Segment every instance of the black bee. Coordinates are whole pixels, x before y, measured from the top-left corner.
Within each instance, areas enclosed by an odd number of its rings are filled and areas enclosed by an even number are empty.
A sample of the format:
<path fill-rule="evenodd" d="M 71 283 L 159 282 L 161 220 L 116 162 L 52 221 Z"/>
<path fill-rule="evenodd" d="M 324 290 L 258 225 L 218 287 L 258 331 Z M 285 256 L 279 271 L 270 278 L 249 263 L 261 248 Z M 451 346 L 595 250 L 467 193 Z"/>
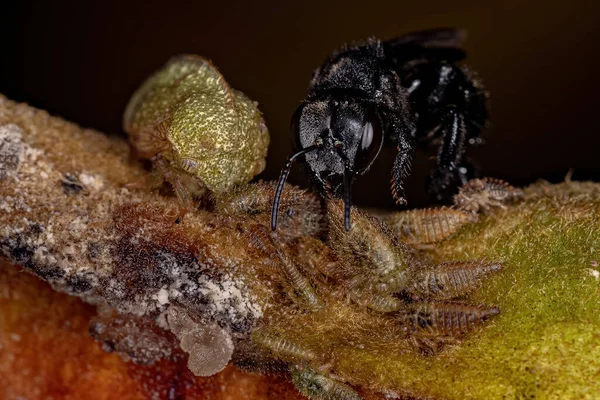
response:
<path fill-rule="evenodd" d="M 314 72 L 306 98 L 293 115 L 290 127 L 295 140 L 296 153 L 290 156 L 281 174 L 273 205 L 272 216 L 272 230 L 276 229 L 279 198 L 293 162 L 298 157 L 304 157 L 310 175 L 320 192 L 345 200 L 345 228 L 350 230 L 350 187 L 356 177 L 368 171 L 384 144 L 394 144 L 398 151 L 392 170 L 391 189 L 396 202 L 405 204 L 402 182 L 408 175 L 414 147 L 438 147 L 437 161 L 428 181 L 428 191 L 438 201 L 447 198 L 472 175 L 472 168 L 464 155 L 467 144 L 481 143 L 479 136 L 487 121 L 486 94 L 480 84 L 466 68 L 457 65 L 466 55 L 459 47 L 465 39 L 464 31 L 455 29 L 437 29 L 408 34 L 392 40 L 383 41 L 372 39 L 361 45 L 350 47 L 332 55 Z"/>

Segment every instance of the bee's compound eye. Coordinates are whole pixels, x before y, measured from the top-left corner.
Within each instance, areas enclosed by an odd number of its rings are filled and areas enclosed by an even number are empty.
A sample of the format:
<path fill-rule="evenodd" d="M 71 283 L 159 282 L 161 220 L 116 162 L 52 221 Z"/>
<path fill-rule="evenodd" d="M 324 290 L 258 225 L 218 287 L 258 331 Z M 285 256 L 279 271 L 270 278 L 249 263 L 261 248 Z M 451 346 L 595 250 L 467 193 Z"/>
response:
<path fill-rule="evenodd" d="M 370 166 L 377 156 L 383 144 L 383 132 L 382 123 L 378 113 L 373 110 L 370 110 L 365 117 L 362 134 L 355 158 L 354 167 L 359 174 Z"/>
<path fill-rule="evenodd" d="M 297 108 L 292 117 L 290 125 L 290 129 L 293 141 L 295 151 L 299 151 L 303 148 L 301 143 L 300 136 L 300 120 L 304 107 L 304 103 Z"/>

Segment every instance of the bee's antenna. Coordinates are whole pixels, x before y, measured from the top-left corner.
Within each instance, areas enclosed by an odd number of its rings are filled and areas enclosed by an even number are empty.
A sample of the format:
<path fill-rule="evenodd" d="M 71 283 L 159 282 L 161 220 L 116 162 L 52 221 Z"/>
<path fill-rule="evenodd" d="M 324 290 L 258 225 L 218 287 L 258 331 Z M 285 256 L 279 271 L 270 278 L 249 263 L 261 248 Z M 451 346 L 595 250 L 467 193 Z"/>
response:
<path fill-rule="evenodd" d="M 297 152 L 289 157 L 288 158 L 284 167 L 282 170 L 276 190 L 273 203 L 271 221 L 271 228 L 274 232 L 276 230 L 279 204 L 284 185 L 287 178 L 291 169 L 293 163 L 295 159 L 319 148 L 321 144 L 317 144 L 308 147 Z"/>
<path fill-rule="evenodd" d="M 345 228 L 347 232 L 351 229 L 350 221 L 351 203 L 351 195 L 350 188 L 351 186 L 350 181 L 351 177 L 351 173 L 347 165 L 344 172 L 344 218 Z"/>

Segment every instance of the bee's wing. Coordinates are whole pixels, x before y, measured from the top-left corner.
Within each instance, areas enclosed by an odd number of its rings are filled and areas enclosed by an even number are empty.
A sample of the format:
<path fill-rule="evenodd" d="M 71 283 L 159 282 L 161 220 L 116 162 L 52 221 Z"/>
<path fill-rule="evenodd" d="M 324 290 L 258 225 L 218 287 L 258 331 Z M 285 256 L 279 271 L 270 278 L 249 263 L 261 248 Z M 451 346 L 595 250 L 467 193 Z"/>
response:
<path fill-rule="evenodd" d="M 437 28 L 435 29 L 425 30 L 406 34 L 386 42 L 395 45 L 401 45 L 409 43 L 418 45 L 429 48 L 458 48 L 463 44 L 466 38 L 466 32 L 464 29 L 454 28 Z"/>
<path fill-rule="evenodd" d="M 385 52 L 399 62 L 416 60 L 423 58 L 445 60 L 453 62 L 459 61 L 465 58 L 466 54 L 460 47 L 464 42 L 466 38 L 466 30 L 455 28 L 440 28 L 409 33 L 396 38 L 385 41 L 384 46 Z"/>

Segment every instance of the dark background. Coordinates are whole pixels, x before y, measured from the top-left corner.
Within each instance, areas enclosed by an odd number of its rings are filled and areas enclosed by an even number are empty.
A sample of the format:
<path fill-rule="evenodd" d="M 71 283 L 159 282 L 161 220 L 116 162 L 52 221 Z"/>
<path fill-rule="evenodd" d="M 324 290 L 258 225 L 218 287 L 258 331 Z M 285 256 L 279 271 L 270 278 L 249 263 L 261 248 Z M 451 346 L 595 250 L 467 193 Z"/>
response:
<path fill-rule="evenodd" d="M 258 101 L 268 123 L 272 138 L 265 178 L 275 179 L 291 148 L 288 130 L 289 118 L 304 94 L 313 69 L 323 61 L 324 57 L 343 43 L 371 36 L 390 38 L 409 31 L 444 26 L 456 26 L 468 29 L 467 64 L 477 71 L 490 93 L 491 127 L 485 134 L 487 144 L 469 152 L 485 173 L 522 185 L 540 178 L 561 182 L 570 167 L 575 169 L 573 179 L 600 179 L 598 119 L 599 68 L 598 63 L 600 1 L 435 1 L 291 1 L 215 1 L 207 2 L 147 1 L 143 2 L 83 1 L 4 2 L 0 3 L 0 92 L 86 126 L 121 135 L 121 116 L 130 95 L 147 76 L 177 53 L 196 53 L 212 59 L 232 86 Z M 358 181 L 352 192 L 357 203 L 380 206 L 393 204 L 389 190 L 389 177 L 394 153 L 391 149 L 380 156 L 371 172 Z M 427 201 L 423 188 L 428 169 L 426 156 L 418 155 L 406 188 L 410 206 L 422 205 Z M 308 184 L 300 167 L 291 174 L 292 183 Z"/>

